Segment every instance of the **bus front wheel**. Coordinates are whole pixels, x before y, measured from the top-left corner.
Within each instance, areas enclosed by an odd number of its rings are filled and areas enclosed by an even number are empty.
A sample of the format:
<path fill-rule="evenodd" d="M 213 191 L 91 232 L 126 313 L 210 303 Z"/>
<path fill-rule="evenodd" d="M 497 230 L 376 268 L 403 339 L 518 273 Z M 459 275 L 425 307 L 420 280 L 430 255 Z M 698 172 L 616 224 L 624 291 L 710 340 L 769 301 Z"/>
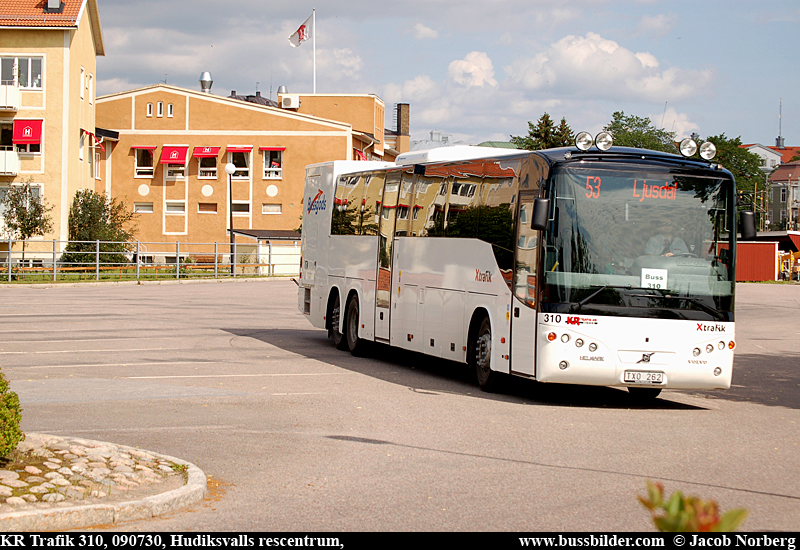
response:
<path fill-rule="evenodd" d="M 363 351 L 364 345 L 363 340 L 358 337 L 358 330 L 360 315 L 358 297 L 352 296 L 347 305 L 345 321 L 345 337 L 347 342 L 347 346 L 353 355 L 358 355 Z"/>
<path fill-rule="evenodd" d="M 481 389 L 487 392 L 491 392 L 496 386 L 500 375 L 491 369 L 491 354 L 492 340 L 491 323 L 488 317 L 483 317 L 473 337 L 470 347 L 470 364 L 474 367 L 478 383 Z"/>

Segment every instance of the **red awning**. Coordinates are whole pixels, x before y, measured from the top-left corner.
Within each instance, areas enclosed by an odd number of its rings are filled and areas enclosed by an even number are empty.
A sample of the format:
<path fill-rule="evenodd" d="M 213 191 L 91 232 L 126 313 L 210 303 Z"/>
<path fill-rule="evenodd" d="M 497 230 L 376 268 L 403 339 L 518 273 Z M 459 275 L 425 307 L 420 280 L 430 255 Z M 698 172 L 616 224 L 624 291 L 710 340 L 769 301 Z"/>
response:
<path fill-rule="evenodd" d="M 182 165 L 186 163 L 187 154 L 188 150 L 188 146 L 163 146 L 160 164 L 175 164 Z"/>
<path fill-rule="evenodd" d="M 227 149 L 227 153 L 247 153 L 251 152 L 253 147 L 251 146 L 229 145 L 228 144 Z"/>
<path fill-rule="evenodd" d="M 218 157 L 220 147 L 212 147 L 205 146 L 201 147 L 194 147 L 193 154 L 193 158 L 214 158 Z"/>
<path fill-rule="evenodd" d="M 42 127 L 43 121 L 41 120 L 14 120 L 13 127 L 13 133 L 12 140 L 13 144 L 40 144 L 41 140 Z"/>
<path fill-rule="evenodd" d="M 286 147 L 271 147 L 263 146 L 258 148 L 261 151 L 285 151 Z"/>

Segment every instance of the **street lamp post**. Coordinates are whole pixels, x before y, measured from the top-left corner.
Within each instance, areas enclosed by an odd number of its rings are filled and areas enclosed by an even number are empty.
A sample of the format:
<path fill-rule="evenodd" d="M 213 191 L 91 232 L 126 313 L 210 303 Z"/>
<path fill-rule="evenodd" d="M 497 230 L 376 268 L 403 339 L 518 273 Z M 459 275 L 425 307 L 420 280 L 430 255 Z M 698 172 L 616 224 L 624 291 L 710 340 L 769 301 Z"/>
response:
<path fill-rule="evenodd" d="M 234 270 L 235 268 L 235 239 L 233 231 L 233 211 L 232 207 L 233 203 L 232 198 L 232 176 L 236 170 L 236 166 L 230 162 L 225 165 L 224 170 L 228 176 L 229 214 L 230 247 L 230 253 L 231 275 L 235 276 Z"/>

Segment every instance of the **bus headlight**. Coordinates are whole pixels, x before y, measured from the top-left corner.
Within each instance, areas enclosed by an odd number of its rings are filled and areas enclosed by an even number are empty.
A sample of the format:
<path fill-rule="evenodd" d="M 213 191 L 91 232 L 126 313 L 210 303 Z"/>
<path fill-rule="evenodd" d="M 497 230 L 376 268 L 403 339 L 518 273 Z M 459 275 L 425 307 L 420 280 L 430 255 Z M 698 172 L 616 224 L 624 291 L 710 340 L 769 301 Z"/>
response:
<path fill-rule="evenodd" d="M 701 352 L 700 348 L 694 348 L 693 353 L 694 356 L 696 357 L 700 355 L 701 353 Z"/>
<path fill-rule="evenodd" d="M 591 147 L 593 143 L 593 139 L 591 135 L 587 132 L 580 132 L 575 139 L 575 144 L 578 149 L 582 151 L 587 151 Z"/>
<path fill-rule="evenodd" d="M 697 151 L 697 144 L 692 138 L 686 138 L 680 142 L 679 148 L 682 155 L 686 157 L 690 157 L 694 155 Z"/>
<path fill-rule="evenodd" d="M 596 351 L 597 349 L 597 344 L 595 343 L 590 343 L 588 347 L 589 351 L 592 352 Z"/>
<path fill-rule="evenodd" d="M 716 367 L 713 372 L 715 376 L 720 376 L 722 372 L 722 371 L 721 367 Z"/>
<path fill-rule="evenodd" d="M 719 350 L 723 350 L 725 347 L 725 343 L 724 341 L 720 341 L 718 344 L 718 348 Z"/>
<path fill-rule="evenodd" d="M 569 342 L 570 338 L 569 334 L 566 334 L 566 333 L 561 336 L 561 340 L 564 344 L 565 343 Z"/>
<path fill-rule="evenodd" d="M 712 142 L 706 141 L 700 147 L 700 156 L 705 160 L 710 160 L 714 158 L 717 152 L 716 146 Z"/>
<path fill-rule="evenodd" d="M 578 347 L 582 347 L 584 344 L 584 340 L 580 338 L 577 338 L 575 342 L 575 345 Z"/>
<path fill-rule="evenodd" d="M 714 347 L 712 344 L 708 344 L 706 347 L 706 352 L 709 353 L 713 352 Z"/>
<path fill-rule="evenodd" d="M 547 335 L 548 340 L 552 342 L 553 341 L 557 338 L 557 337 L 556 333 L 552 332 Z"/>
<path fill-rule="evenodd" d="M 595 146 L 602 151 L 607 151 L 611 147 L 613 143 L 613 139 L 611 134 L 607 132 L 600 132 L 595 139 Z"/>
<path fill-rule="evenodd" d="M 566 361 L 561 360 L 559 364 L 559 368 L 562 370 L 566 370 L 569 366 L 569 363 Z"/>

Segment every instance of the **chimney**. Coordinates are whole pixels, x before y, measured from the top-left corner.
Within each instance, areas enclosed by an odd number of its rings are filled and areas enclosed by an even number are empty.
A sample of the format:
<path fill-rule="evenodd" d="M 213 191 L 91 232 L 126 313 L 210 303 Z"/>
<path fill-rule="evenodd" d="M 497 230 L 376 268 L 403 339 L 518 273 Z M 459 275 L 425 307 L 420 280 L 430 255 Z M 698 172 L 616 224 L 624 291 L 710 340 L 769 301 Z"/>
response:
<path fill-rule="evenodd" d="M 261 93 L 260 91 L 256 91 L 255 95 L 258 99 L 259 98 L 261 97 Z"/>
<path fill-rule="evenodd" d="M 201 87 L 201 91 L 205 93 L 211 93 L 211 88 L 213 84 L 213 80 L 211 75 L 209 71 L 205 71 L 201 73 L 199 81 Z"/>
<path fill-rule="evenodd" d="M 778 136 L 776 139 L 776 147 L 777 147 L 782 150 L 785 149 L 784 140 L 785 139 L 781 136 Z"/>
<path fill-rule="evenodd" d="M 52 10 L 54 10 L 60 8 L 61 4 L 61 0 L 47 0 L 47 9 Z"/>
<path fill-rule="evenodd" d="M 410 149 L 410 107 L 408 103 L 398 103 L 396 111 L 396 130 L 397 134 L 396 143 L 396 150 L 401 153 L 408 152 Z"/>

